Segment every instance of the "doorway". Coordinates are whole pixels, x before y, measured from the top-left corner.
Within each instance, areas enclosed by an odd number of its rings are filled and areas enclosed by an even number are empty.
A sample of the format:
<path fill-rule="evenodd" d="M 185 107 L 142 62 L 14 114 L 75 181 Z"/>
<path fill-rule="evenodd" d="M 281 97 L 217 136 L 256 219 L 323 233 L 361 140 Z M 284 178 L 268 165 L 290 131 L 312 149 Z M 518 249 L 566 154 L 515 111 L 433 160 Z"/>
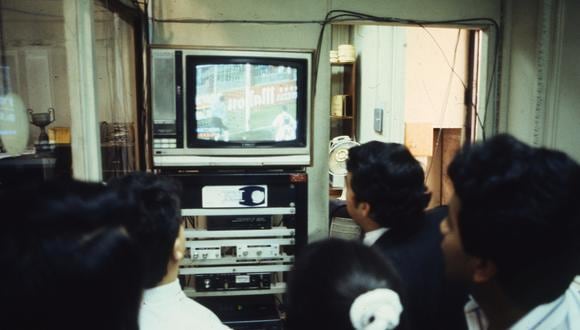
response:
<path fill-rule="evenodd" d="M 356 53 L 356 111 L 354 140 L 363 143 L 373 140 L 402 143 L 406 145 L 423 166 L 426 176 L 426 184 L 433 195 L 429 208 L 447 204 L 452 194 L 452 186 L 447 174 L 447 168 L 457 150 L 465 143 L 471 143 L 482 126 L 477 110 L 479 101 L 478 93 L 480 77 L 481 30 L 444 27 L 398 26 L 376 25 L 353 25 L 341 24 L 332 26 L 331 49 L 338 49 L 341 44 L 353 45 Z M 340 74 L 331 69 L 331 97 L 344 91 Z M 336 132 L 331 132 L 331 140 Z"/>

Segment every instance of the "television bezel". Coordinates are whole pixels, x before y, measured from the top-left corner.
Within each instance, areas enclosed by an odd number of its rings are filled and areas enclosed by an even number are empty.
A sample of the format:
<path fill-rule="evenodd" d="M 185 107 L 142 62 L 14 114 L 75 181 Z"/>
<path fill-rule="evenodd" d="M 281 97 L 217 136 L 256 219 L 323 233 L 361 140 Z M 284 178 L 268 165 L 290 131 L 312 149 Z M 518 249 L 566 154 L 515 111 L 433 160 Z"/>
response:
<path fill-rule="evenodd" d="M 175 55 L 175 78 L 176 130 L 177 146 L 173 148 L 152 148 L 153 167 L 189 168 L 208 167 L 235 167 L 239 168 L 264 166 L 269 167 L 282 167 L 311 166 L 312 142 L 312 112 L 313 50 L 299 49 L 270 49 L 208 48 L 177 48 L 162 46 L 151 46 L 152 55 L 166 56 L 170 53 Z M 300 145 L 290 146 L 286 143 L 273 144 L 269 146 L 227 146 L 221 145 L 198 147 L 199 146 L 189 147 L 186 134 L 189 124 L 186 117 L 188 109 L 187 93 L 189 85 L 187 81 L 186 62 L 187 56 L 206 56 L 240 58 L 255 58 L 291 60 L 301 59 L 306 61 L 306 81 L 305 96 L 306 101 L 304 114 L 306 121 L 303 131 L 305 135 L 304 143 Z M 168 88 L 165 86 L 155 86 L 155 79 L 152 79 L 152 88 Z M 155 71 L 151 75 L 155 77 Z"/>

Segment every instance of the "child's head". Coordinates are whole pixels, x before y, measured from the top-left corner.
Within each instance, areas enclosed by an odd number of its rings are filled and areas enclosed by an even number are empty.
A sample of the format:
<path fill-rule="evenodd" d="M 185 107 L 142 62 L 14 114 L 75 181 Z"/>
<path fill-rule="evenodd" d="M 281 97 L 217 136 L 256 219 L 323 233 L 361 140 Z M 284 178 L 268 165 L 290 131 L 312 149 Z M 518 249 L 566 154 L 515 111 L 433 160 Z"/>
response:
<path fill-rule="evenodd" d="M 395 328 L 399 323 L 399 318 L 402 310 L 398 280 L 392 267 L 378 252 L 358 242 L 334 239 L 309 244 L 299 257 L 291 274 L 288 285 L 288 308 L 287 315 L 289 329 L 351 329 L 382 330 Z"/>

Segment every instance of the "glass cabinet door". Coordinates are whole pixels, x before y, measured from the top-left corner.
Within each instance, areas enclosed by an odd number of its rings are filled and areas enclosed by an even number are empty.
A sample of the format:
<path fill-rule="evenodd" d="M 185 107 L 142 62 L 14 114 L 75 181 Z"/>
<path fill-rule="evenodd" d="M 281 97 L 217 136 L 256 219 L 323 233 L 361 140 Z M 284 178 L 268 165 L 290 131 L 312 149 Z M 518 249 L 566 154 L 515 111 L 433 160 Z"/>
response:
<path fill-rule="evenodd" d="M 71 105 L 71 86 L 86 83 L 70 63 L 70 44 L 67 40 L 87 31 L 71 31 L 70 17 L 66 13 L 71 2 L 67 0 L 2 0 L 0 10 L 0 185 L 21 184 L 26 181 L 39 181 L 72 177 L 74 165 L 71 144 L 73 138 L 83 139 L 87 132 L 85 127 L 75 127 L 74 114 L 87 110 Z M 79 65 L 86 66 L 94 65 L 95 85 L 88 88 L 95 88 L 96 112 L 95 129 L 100 130 L 100 142 L 97 138 L 93 148 L 100 149 L 102 162 L 93 162 L 90 166 L 98 167 L 97 172 L 102 168 L 102 178 L 119 175 L 138 168 L 137 127 L 136 123 L 137 105 L 135 70 L 135 43 L 133 26 L 106 7 L 105 2 L 94 1 L 91 6 L 93 22 L 94 45 L 94 62 L 88 63 L 81 58 Z"/>

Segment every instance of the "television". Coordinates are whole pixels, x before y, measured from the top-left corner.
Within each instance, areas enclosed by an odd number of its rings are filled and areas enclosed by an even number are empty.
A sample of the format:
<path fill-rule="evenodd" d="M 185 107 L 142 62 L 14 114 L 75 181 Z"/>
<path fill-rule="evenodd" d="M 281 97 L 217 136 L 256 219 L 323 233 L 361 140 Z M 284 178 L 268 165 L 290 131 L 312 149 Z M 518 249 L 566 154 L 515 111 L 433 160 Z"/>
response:
<path fill-rule="evenodd" d="M 186 49 L 151 47 L 151 93 L 152 151 L 154 167 L 187 167 L 191 168 L 215 166 L 224 167 L 283 166 L 305 166 L 310 165 L 312 52 L 295 50 Z"/>

